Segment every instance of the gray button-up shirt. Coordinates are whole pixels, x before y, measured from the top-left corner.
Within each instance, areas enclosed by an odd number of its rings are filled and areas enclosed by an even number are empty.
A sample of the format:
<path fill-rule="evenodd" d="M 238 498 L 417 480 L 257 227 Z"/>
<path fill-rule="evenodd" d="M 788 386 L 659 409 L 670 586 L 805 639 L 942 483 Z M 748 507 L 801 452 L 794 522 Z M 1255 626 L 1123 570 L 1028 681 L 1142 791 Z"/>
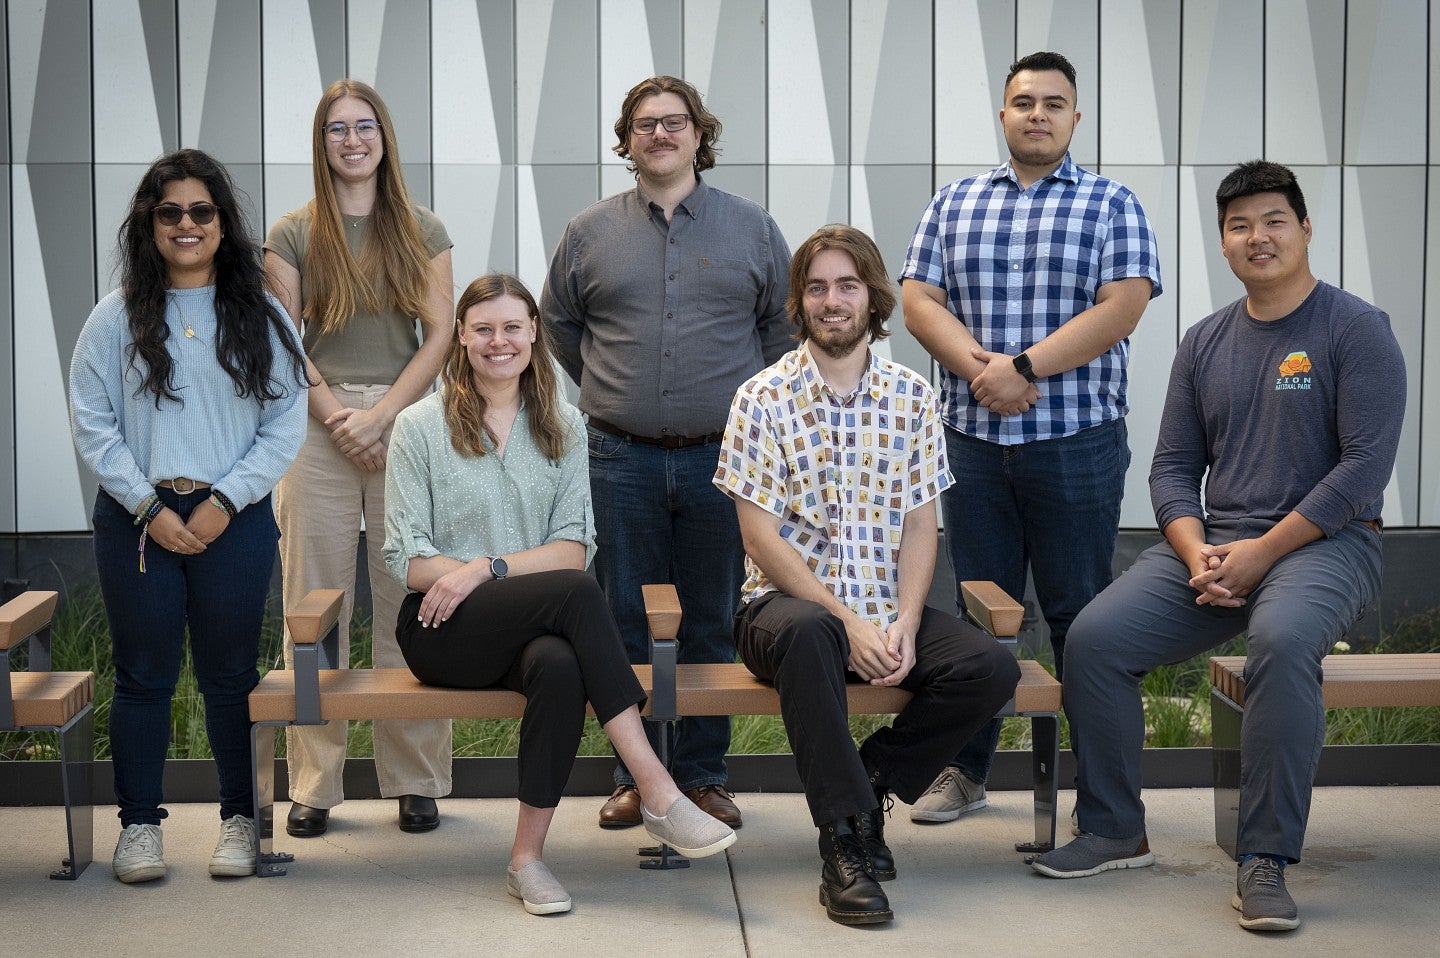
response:
<path fill-rule="evenodd" d="M 579 408 L 628 432 L 647 437 L 698 436 L 723 430 L 734 391 L 749 377 L 793 347 L 793 326 L 785 313 L 790 251 L 775 222 L 760 205 L 707 185 L 703 179 L 666 222 L 662 209 L 636 189 L 600 201 L 572 219 L 554 254 L 541 300 L 541 311 L 561 365 L 580 387 Z"/>

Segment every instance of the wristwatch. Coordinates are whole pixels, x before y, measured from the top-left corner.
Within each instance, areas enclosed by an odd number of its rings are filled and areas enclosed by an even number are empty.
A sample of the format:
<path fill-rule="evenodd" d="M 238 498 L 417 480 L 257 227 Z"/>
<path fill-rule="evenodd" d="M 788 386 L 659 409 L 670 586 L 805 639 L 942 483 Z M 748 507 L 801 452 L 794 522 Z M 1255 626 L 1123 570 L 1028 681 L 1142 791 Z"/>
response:
<path fill-rule="evenodd" d="M 1030 360 L 1026 352 L 1022 352 L 1013 358 L 1013 362 L 1015 370 L 1030 383 L 1035 383 L 1037 378 Z"/>
<path fill-rule="evenodd" d="M 496 556 L 492 557 L 488 557 L 490 564 L 490 569 L 495 580 L 504 580 L 508 574 L 508 563 L 501 557 Z"/>

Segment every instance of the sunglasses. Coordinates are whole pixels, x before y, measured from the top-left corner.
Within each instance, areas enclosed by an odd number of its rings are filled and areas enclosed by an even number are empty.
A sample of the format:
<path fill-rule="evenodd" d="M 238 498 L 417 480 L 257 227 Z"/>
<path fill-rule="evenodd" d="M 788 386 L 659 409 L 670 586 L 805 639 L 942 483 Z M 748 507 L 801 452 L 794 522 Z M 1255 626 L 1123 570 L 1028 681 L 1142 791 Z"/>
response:
<path fill-rule="evenodd" d="M 183 217 L 187 215 L 195 226 L 205 226 L 213 221 L 218 211 L 217 207 L 212 203 L 201 201 L 184 208 L 174 203 L 161 204 L 152 208 L 152 213 L 157 221 L 164 226 L 171 227 L 179 225 Z"/>

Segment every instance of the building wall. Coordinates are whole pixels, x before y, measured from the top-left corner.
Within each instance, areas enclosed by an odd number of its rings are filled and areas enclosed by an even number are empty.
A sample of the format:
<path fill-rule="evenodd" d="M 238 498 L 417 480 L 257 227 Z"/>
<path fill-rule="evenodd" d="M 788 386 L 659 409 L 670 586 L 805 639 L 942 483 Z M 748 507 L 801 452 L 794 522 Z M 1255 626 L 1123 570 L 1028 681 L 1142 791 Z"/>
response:
<path fill-rule="evenodd" d="M 411 190 L 443 217 L 453 238 L 456 286 L 489 269 L 509 269 L 537 288 L 566 221 L 584 206 L 632 183 L 612 146 L 612 124 L 626 88 L 651 73 L 677 73 L 695 82 L 724 123 L 720 164 L 707 179 L 768 206 L 793 246 L 824 222 L 847 221 L 873 233 L 896 274 L 918 215 L 939 184 L 998 164 L 1005 151 L 996 115 L 1007 65 L 1018 54 L 1057 48 L 1077 63 L 1082 117 L 1072 148 L 1075 159 L 1134 188 L 1158 231 L 1166 293 L 1152 301 L 1132 342 L 1130 438 L 1134 454 L 1122 522 L 1133 529 L 1154 526 L 1145 484 L 1172 354 L 1184 329 L 1241 293 L 1219 253 L 1212 192 L 1230 165 L 1260 156 L 1295 166 L 1311 204 L 1314 272 L 1387 309 L 1407 359 L 1409 402 L 1401 449 L 1385 502 L 1391 526 L 1440 526 L 1440 414 L 1440 324 L 1440 57 L 1440 0 L 543 0 L 10 0 L 4 6 L 0 162 L 11 187 L 0 199 L 0 368 L 13 373 L 13 390 L 0 390 L 0 532 L 85 531 L 95 483 L 70 444 L 65 400 L 70 350 L 93 303 L 115 285 L 115 230 L 139 174 L 163 150 L 195 145 L 221 158 L 250 197 L 257 232 L 311 196 L 308 128 L 319 92 L 345 74 L 376 84 L 392 109 Z M 929 370 L 929 358 L 898 321 L 886 348 L 900 361 Z"/>

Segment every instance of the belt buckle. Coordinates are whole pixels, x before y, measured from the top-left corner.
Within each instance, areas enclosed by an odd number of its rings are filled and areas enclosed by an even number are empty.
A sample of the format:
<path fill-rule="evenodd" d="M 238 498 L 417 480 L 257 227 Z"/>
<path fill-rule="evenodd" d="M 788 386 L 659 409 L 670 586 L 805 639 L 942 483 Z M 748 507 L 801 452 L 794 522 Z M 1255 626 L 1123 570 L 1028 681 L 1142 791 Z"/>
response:
<path fill-rule="evenodd" d="M 196 491 L 196 481 L 192 479 L 183 477 L 178 477 L 170 481 L 172 490 L 182 495 L 187 495 Z M 187 483 L 189 488 L 182 488 L 180 483 Z"/>

